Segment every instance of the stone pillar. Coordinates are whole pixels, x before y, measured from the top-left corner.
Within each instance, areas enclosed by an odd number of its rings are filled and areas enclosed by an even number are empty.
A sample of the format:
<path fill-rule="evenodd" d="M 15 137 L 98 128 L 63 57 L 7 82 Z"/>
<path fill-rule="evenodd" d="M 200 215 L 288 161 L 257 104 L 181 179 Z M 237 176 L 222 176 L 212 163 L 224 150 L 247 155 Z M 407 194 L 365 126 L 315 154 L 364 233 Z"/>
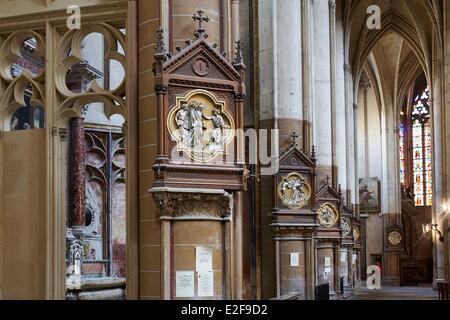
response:
<path fill-rule="evenodd" d="M 357 201 L 357 192 L 355 158 L 354 160 L 355 153 L 354 138 L 355 140 L 354 123 L 354 115 L 353 78 L 351 66 L 345 63 L 344 67 L 345 91 L 345 99 L 346 103 L 345 110 L 345 124 L 346 158 L 346 174 L 345 197 L 347 201 L 347 206 L 350 208 L 355 209 L 355 205 Z"/>
<path fill-rule="evenodd" d="M 280 129 L 279 142 L 280 150 L 288 147 L 291 141 L 290 136 L 294 131 L 301 136 L 299 143 L 302 147 L 303 140 L 302 73 L 302 45 L 301 2 L 296 0 L 284 0 L 279 2 L 271 1 L 260 2 L 259 7 L 260 16 L 268 17 L 259 21 L 260 47 L 259 61 L 261 90 L 260 91 L 260 110 L 261 128 Z"/>
<path fill-rule="evenodd" d="M 236 283 L 233 278 L 232 255 L 233 250 L 231 240 L 233 236 L 230 226 L 232 219 L 233 196 L 223 190 L 177 189 L 163 187 L 152 189 L 154 199 L 160 210 L 160 217 L 162 229 L 161 236 L 161 297 L 167 300 L 171 299 L 196 300 L 202 299 L 213 300 L 236 299 L 233 287 Z M 212 292 L 202 295 L 200 279 L 204 270 L 212 279 Z M 201 250 L 210 252 L 205 258 L 210 259 L 211 263 L 207 269 L 200 270 L 196 259 Z M 184 284 L 192 281 L 192 292 L 180 290 L 183 285 L 179 282 L 184 273 Z"/>
<path fill-rule="evenodd" d="M 304 47 L 302 43 L 302 1 L 294 0 L 285 0 L 281 1 L 258 1 L 258 15 L 265 19 L 259 19 L 258 24 L 259 46 L 258 61 L 254 61 L 259 65 L 259 107 L 260 129 L 279 130 L 279 134 L 271 144 L 271 137 L 268 138 L 268 150 L 273 150 L 272 156 L 276 156 L 290 145 L 292 132 L 296 132 L 299 137 L 298 144 L 301 149 L 303 145 L 304 132 L 303 127 L 304 114 L 303 107 L 303 86 L 302 82 L 303 66 L 302 52 Z M 277 295 L 276 262 L 275 243 L 272 239 L 272 217 L 261 214 L 261 268 L 261 295 L 263 299 L 269 299 Z M 274 207 L 274 196 L 276 192 L 273 185 L 273 178 L 268 176 L 261 178 L 261 193 L 265 196 L 261 197 L 260 212 L 270 212 Z"/>
<path fill-rule="evenodd" d="M 276 292 L 278 297 L 289 294 L 300 294 L 300 299 L 305 300 L 310 300 L 314 299 L 314 294 L 313 287 L 309 284 L 314 283 L 314 274 L 313 263 L 314 259 L 312 245 L 311 247 L 313 230 L 307 228 L 294 226 L 284 227 L 276 226 L 273 230 L 275 245 L 276 281 Z M 298 264 L 295 263 L 298 256 Z"/>
<path fill-rule="evenodd" d="M 223 21 L 224 17 L 221 1 L 201 1 L 201 5 L 198 0 L 171 0 L 169 9 L 171 14 L 169 18 L 170 40 L 170 50 L 174 51 L 177 46 L 185 47 L 185 41 L 192 38 L 192 30 L 196 30 L 198 27 L 198 22 L 194 21 L 192 17 L 199 9 L 204 11 L 203 15 L 209 17 L 209 22 L 203 24 L 209 37 L 208 40 L 212 43 L 218 44 L 220 49 L 226 51 L 226 44 L 223 43 L 224 35 Z"/>
<path fill-rule="evenodd" d="M 332 142 L 332 112 L 331 97 L 332 89 L 331 84 L 333 76 L 331 67 L 332 63 L 331 50 L 332 46 L 330 42 L 331 36 L 330 22 L 330 15 L 333 16 L 329 9 L 335 10 L 327 1 L 315 1 L 313 9 L 314 24 L 313 22 L 314 40 L 314 109 L 315 114 L 314 121 L 314 143 L 316 147 L 317 168 L 316 171 L 319 183 L 324 180 L 326 176 L 332 176 L 332 161 L 333 157 Z"/>
<path fill-rule="evenodd" d="M 443 127 L 444 120 L 442 115 L 444 114 L 442 99 L 443 93 L 441 88 L 442 84 L 442 79 L 443 61 L 439 56 L 433 60 L 433 79 L 431 89 L 431 94 L 430 103 L 432 106 L 430 109 L 432 117 L 433 137 L 433 183 L 433 212 L 432 223 L 438 225 L 438 229 L 443 231 L 448 230 L 447 223 L 448 216 L 446 217 L 441 214 L 443 205 L 446 203 L 444 186 L 446 185 L 445 176 L 446 169 L 443 165 L 445 162 L 444 154 L 445 146 L 445 141 L 443 141 Z M 434 243 L 433 250 L 434 270 L 433 281 L 435 287 L 436 285 L 436 279 L 449 279 L 449 272 L 447 259 L 449 250 L 447 246 L 436 237 Z"/>
<path fill-rule="evenodd" d="M 314 128 L 314 87 L 313 83 L 314 75 L 314 54 L 313 56 L 314 48 L 314 42 L 312 38 L 313 17 L 312 10 L 313 1 L 301 1 L 302 5 L 302 58 L 303 64 L 302 95 L 304 127 L 303 132 L 303 150 L 310 150 L 311 146 L 315 145 L 313 132 Z"/>
<path fill-rule="evenodd" d="M 331 127 L 332 149 L 332 176 L 331 174 L 333 188 L 337 189 L 338 185 L 337 172 L 337 152 L 336 150 L 339 143 L 337 139 L 336 129 L 337 125 L 336 90 L 336 22 L 336 0 L 329 0 L 329 11 L 330 55 L 330 77 L 331 109 L 331 120 L 332 129 Z"/>
<path fill-rule="evenodd" d="M 69 124 L 69 133 L 70 137 L 69 144 L 69 204 L 70 226 L 72 230 L 77 229 L 84 229 L 85 225 L 85 201 L 86 171 L 86 147 L 84 133 L 84 118 L 71 118 Z"/>

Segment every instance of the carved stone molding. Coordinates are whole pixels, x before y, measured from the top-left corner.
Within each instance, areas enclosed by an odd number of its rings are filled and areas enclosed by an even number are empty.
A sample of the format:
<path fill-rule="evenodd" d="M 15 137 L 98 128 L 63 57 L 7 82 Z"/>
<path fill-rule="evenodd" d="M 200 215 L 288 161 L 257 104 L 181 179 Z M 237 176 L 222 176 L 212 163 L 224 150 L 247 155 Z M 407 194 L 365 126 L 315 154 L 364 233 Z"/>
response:
<path fill-rule="evenodd" d="M 181 220 L 185 219 L 224 220 L 230 220 L 232 211 L 232 195 L 222 190 L 207 190 L 163 188 L 155 188 L 151 190 L 155 202 L 160 210 L 161 219 L 172 219 Z"/>
<path fill-rule="evenodd" d="M 277 225 L 273 225 L 272 228 L 272 233 L 275 240 L 290 240 L 294 239 L 303 240 L 306 238 L 312 238 L 312 235 L 314 231 L 314 229 L 301 226 L 289 226 Z"/>

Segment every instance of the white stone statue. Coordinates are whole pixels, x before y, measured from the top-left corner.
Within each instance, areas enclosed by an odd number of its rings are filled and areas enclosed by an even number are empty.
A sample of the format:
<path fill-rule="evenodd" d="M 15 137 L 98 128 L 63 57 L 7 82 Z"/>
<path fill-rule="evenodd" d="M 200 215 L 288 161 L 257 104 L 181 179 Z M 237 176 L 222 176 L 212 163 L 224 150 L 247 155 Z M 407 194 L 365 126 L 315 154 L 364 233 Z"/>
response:
<path fill-rule="evenodd" d="M 217 149 L 222 150 L 223 148 L 224 141 L 223 136 L 223 131 L 222 133 L 223 128 L 229 128 L 229 127 L 225 125 L 223 118 L 217 110 L 213 110 L 212 113 L 212 117 L 204 117 L 208 120 L 212 120 L 213 124 L 213 128 L 211 132 L 211 136 L 209 144 L 211 149 Z"/>
<path fill-rule="evenodd" d="M 192 129 L 190 118 L 190 113 L 188 104 L 183 104 L 182 106 L 181 104 L 181 109 L 177 112 L 175 120 L 179 131 L 180 133 L 180 142 L 183 147 L 190 147 L 191 145 L 191 136 L 190 132 Z"/>

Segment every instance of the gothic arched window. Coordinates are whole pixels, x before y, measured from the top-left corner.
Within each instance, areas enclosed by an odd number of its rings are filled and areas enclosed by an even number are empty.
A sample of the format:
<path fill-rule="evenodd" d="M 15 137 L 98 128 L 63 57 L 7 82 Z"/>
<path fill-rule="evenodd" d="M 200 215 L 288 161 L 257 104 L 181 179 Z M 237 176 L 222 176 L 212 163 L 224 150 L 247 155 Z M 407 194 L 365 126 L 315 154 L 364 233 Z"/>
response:
<path fill-rule="evenodd" d="M 432 206 L 432 138 L 430 118 L 429 89 L 428 87 L 415 97 L 410 108 L 410 113 L 407 117 L 403 111 L 399 127 L 400 177 L 401 184 L 406 185 L 406 181 L 411 181 L 410 186 L 412 186 L 415 206 L 421 207 L 424 206 Z M 411 179 L 408 179 L 408 166 L 411 170 Z M 406 152 L 410 146 L 411 153 Z"/>

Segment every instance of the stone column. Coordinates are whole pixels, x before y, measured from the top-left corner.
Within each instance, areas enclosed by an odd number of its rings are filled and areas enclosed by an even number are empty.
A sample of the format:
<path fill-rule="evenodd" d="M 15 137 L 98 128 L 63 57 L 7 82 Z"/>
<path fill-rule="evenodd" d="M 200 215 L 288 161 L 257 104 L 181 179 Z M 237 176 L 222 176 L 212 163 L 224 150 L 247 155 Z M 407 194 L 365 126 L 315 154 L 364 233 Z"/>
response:
<path fill-rule="evenodd" d="M 201 1 L 201 5 L 198 0 L 171 0 L 169 9 L 171 14 L 169 18 L 170 40 L 170 50 L 174 51 L 177 46 L 185 47 L 185 41 L 192 38 L 192 30 L 196 30 L 198 27 L 198 23 L 192 19 L 193 14 L 200 10 L 204 11 L 203 15 L 209 17 L 209 22 L 203 24 L 209 37 L 208 40 L 212 43 L 217 43 L 222 50 L 226 50 L 227 46 L 223 44 L 224 34 L 222 19 L 224 18 L 223 9 L 221 5 L 221 1 Z"/>
<path fill-rule="evenodd" d="M 444 166 L 446 162 L 444 154 L 445 146 L 445 142 L 443 138 L 444 119 L 443 115 L 444 113 L 442 100 L 444 95 L 441 88 L 442 84 L 443 60 L 439 57 L 433 60 L 433 80 L 431 90 L 431 98 L 430 104 L 432 105 L 431 110 L 433 129 L 433 174 L 433 215 L 432 219 L 434 224 L 438 224 L 438 229 L 443 231 L 448 230 L 446 218 L 442 213 L 442 206 L 446 203 L 445 194 L 445 175 L 446 169 Z M 449 248 L 436 237 L 433 245 L 434 274 L 433 281 L 436 286 L 436 279 L 448 279 L 449 273 L 448 264 L 446 268 L 446 261 L 448 257 Z"/>
<path fill-rule="evenodd" d="M 303 87 L 302 80 L 303 66 L 302 51 L 302 1 L 295 0 L 269 1 L 258 1 L 258 11 L 259 17 L 265 17 L 258 20 L 259 50 L 258 54 L 259 60 L 254 62 L 259 65 L 259 82 L 260 86 L 259 95 L 260 129 L 279 130 L 279 134 L 271 144 L 271 137 L 268 138 L 268 150 L 273 150 L 272 156 L 277 156 L 280 150 L 285 150 L 291 143 L 291 136 L 293 132 L 300 136 L 298 143 L 299 147 L 303 146 L 304 131 L 303 126 L 304 115 L 303 108 Z M 262 248 L 261 257 L 261 295 L 263 299 L 273 298 L 277 293 L 276 287 L 277 285 L 275 265 L 276 265 L 275 243 L 272 239 L 272 219 L 269 215 L 261 214 L 261 244 Z M 261 193 L 265 196 L 261 197 L 260 212 L 270 212 L 274 207 L 274 194 L 273 177 L 264 175 L 261 179 Z"/>
<path fill-rule="evenodd" d="M 294 131 L 301 136 L 299 143 L 302 147 L 303 138 L 302 75 L 302 45 L 301 2 L 297 0 L 284 0 L 282 1 L 264 1 L 259 3 L 259 14 L 267 18 L 259 20 L 260 50 L 259 58 L 261 91 L 260 89 L 260 110 L 261 128 L 280 129 L 279 140 L 279 149 L 284 149 L 291 143 L 290 136 Z"/>
<path fill-rule="evenodd" d="M 349 208 L 355 209 L 355 205 L 357 200 L 356 170 L 354 158 L 355 154 L 355 150 L 354 141 L 355 137 L 354 126 L 354 113 L 353 78 L 351 66 L 345 63 L 344 67 L 345 89 L 345 101 L 346 99 L 345 113 L 346 156 L 346 170 L 347 178 L 346 176 L 345 197 Z"/>
<path fill-rule="evenodd" d="M 314 48 L 314 43 L 312 37 L 313 18 L 312 9 L 313 1 L 301 1 L 302 5 L 302 50 L 303 72 L 302 76 L 303 114 L 304 121 L 303 140 L 303 150 L 310 150 L 311 146 L 315 145 L 313 132 L 314 128 L 314 87 L 313 83 L 314 75 L 314 54 L 313 56 Z"/>
<path fill-rule="evenodd" d="M 86 171 L 86 146 L 84 134 L 84 118 L 71 118 L 69 124 L 69 181 L 69 204 L 70 226 L 73 231 L 83 229 L 85 226 L 85 201 Z"/>
<path fill-rule="evenodd" d="M 338 184 L 337 179 L 337 154 L 336 149 L 339 143 L 337 139 L 336 129 L 337 125 L 336 94 L 336 0 L 329 0 L 329 10 L 330 54 L 330 83 L 331 105 L 331 114 L 332 120 L 331 122 L 332 126 L 331 130 L 332 140 L 332 184 L 333 188 L 337 189 Z"/>
<path fill-rule="evenodd" d="M 328 12 L 334 11 L 334 7 L 326 1 L 315 1 L 313 9 L 314 24 L 313 22 L 314 42 L 314 110 L 315 114 L 314 121 L 314 143 L 316 147 L 317 163 L 317 167 L 316 172 L 319 183 L 324 180 L 326 176 L 332 176 L 332 164 L 333 154 L 332 145 L 333 141 L 332 136 L 332 100 L 331 96 L 333 87 L 331 85 L 333 76 L 332 63 L 331 51 L 334 46 L 329 42 L 334 35 L 329 33 L 334 31 L 330 29 L 330 19 L 333 18 L 333 13 Z"/>

